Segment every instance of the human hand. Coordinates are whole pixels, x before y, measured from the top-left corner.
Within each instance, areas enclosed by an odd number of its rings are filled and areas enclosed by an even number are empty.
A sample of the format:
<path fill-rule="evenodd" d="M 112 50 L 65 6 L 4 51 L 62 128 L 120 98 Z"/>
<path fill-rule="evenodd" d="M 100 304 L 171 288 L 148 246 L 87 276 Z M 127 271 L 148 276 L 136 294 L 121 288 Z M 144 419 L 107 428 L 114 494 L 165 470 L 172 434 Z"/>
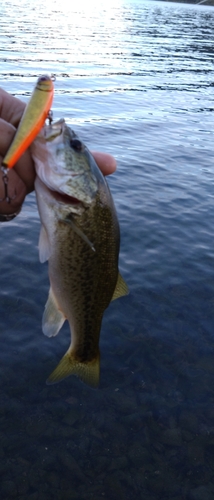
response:
<path fill-rule="evenodd" d="M 11 199 L 10 204 L 6 201 L 0 201 L 0 214 L 8 215 L 19 211 L 26 195 L 34 190 L 35 172 L 33 161 L 29 149 L 21 157 L 13 168 L 8 171 L 8 192 Z M 26 104 L 0 88 L 0 164 L 10 146 L 25 108 Z M 116 168 L 116 159 L 107 153 L 91 152 L 97 164 L 104 175 L 108 175 L 114 172 Z M 0 199 L 4 198 L 5 192 L 5 188 L 1 173 L 0 171 Z"/>

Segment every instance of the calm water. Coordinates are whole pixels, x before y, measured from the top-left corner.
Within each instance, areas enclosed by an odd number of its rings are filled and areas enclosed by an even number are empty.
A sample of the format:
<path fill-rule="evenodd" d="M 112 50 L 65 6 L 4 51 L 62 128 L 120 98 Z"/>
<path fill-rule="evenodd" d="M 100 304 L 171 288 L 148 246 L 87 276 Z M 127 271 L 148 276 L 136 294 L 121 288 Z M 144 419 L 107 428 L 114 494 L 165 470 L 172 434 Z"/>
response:
<path fill-rule="evenodd" d="M 29 196 L 19 217 L 10 223 L 1 225 L 1 279 L 0 348 L 1 366 L 0 445 L 1 499 L 40 500 L 104 499 L 111 500 L 212 500 L 214 496 L 214 169 L 213 161 L 214 10 L 210 7 L 125 0 L 91 1 L 89 6 L 80 0 L 74 6 L 58 1 L 2 1 L 0 12 L 0 86 L 27 101 L 38 76 L 48 72 L 56 75 L 54 110 L 54 118 L 65 117 L 90 148 L 111 152 L 118 160 L 118 172 L 109 179 L 121 226 L 121 245 L 120 268 L 130 288 L 130 295 L 111 304 L 104 317 L 101 338 L 101 380 L 99 390 L 91 390 L 72 376 L 56 386 L 47 387 L 44 382 L 69 345 L 69 330 L 67 324 L 57 338 L 47 340 L 41 332 L 41 319 L 48 292 L 47 266 L 39 264 L 37 243 L 40 225 L 34 195 Z"/>

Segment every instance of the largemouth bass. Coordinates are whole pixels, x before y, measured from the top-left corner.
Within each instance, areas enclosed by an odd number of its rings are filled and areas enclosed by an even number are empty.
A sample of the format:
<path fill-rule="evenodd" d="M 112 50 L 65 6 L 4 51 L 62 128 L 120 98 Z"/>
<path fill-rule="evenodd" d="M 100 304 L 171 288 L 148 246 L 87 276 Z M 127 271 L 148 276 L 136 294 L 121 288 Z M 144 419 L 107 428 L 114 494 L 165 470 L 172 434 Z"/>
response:
<path fill-rule="evenodd" d="M 41 262 L 49 261 L 50 290 L 43 317 L 42 324 L 43 333 L 49 337 L 54 336 L 58 333 L 67 318 L 71 331 L 71 345 L 47 381 L 49 384 L 57 382 L 71 374 L 75 374 L 82 380 L 92 386 L 98 386 L 100 367 L 99 338 L 103 314 L 110 301 L 128 293 L 127 286 L 118 271 L 119 239 L 119 226 L 113 200 L 106 181 L 89 151 L 76 135 L 66 124 L 64 120 L 60 120 L 53 125 L 45 126 L 40 134 L 31 146 L 37 174 L 35 185 L 38 207 L 42 225 L 39 242 L 39 253 Z"/>

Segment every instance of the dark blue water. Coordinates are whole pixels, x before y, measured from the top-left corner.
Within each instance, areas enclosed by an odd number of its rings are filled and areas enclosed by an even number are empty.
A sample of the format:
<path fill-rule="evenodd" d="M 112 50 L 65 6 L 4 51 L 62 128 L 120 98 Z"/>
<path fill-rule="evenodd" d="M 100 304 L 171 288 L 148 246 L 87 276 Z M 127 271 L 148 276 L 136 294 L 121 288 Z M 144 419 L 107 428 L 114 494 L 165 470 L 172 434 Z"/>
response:
<path fill-rule="evenodd" d="M 90 148 L 113 153 L 118 160 L 118 171 L 108 180 L 117 206 L 121 229 L 120 269 L 129 286 L 130 294 L 110 305 L 104 317 L 101 335 L 101 380 L 99 390 L 92 390 L 73 377 L 49 388 L 44 382 L 70 344 L 69 326 L 64 327 L 57 338 L 46 339 L 41 332 L 41 319 L 49 288 L 46 265 L 39 264 L 37 244 L 40 224 L 33 193 L 28 197 L 20 215 L 11 222 L 0 226 L 1 236 L 0 377 L 0 487 L 2 499 L 39 500 L 105 499 L 110 500 L 212 500 L 214 496 L 214 169 L 213 161 L 214 10 L 210 7 L 126 0 L 79 2 L 75 6 L 56 1 L 9 2 L 2 0 L 0 16 L 0 86 L 27 101 L 39 75 L 47 72 L 56 74 L 54 118 L 64 117 Z"/>

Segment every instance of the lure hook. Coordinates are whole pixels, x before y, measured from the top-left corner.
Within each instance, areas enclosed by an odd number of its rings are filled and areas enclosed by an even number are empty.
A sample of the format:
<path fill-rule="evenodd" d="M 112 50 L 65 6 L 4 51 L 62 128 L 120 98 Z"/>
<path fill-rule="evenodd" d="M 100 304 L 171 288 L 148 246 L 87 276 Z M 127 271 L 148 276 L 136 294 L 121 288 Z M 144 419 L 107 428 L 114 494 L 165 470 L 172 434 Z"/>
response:
<path fill-rule="evenodd" d="M 15 199 L 17 194 L 15 190 L 15 195 L 12 197 L 9 196 L 8 191 L 8 174 L 7 176 L 8 169 L 6 167 L 2 166 L 1 165 L 2 177 L 4 185 L 5 195 L 4 197 L 0 199 L 0 202 L 5 201 L 8 203 Z"/>
<path fill-rule="evenodd" d="M 53 114 L 52 110 L 49 110 L 47 117 L 47 118 L 49 122 L 49 125 L 50 127 L 53 121 Z"/>

